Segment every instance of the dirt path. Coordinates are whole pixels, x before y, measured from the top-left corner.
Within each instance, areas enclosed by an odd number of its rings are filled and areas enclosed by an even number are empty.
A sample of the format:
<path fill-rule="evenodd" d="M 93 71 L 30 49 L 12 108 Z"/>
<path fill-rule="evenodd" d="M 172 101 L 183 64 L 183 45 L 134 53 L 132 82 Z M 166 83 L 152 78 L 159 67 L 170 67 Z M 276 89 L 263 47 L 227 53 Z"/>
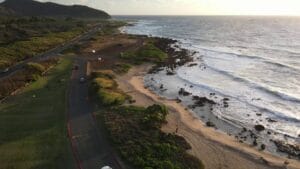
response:
<path fill-rule="evenodd" d="M 92 114 L 93 110 L 93 105 L 88 99 L 88 83 L 80 83 L 80 78 L 86 76 L 86 61 L 83 59 L 76 59 L 75 64 L 79 65 L 79 69 L 72 72 L 71 82 L 70 86 L 69 95 L 69 110 L 68 108 L 69 116 L 69 120 L 68 125 L 70 138 L 71 140 L 74 157 L 77 162 L 78 169 L 98 169 L 104 166 L 108 165 L 115 169 L 124 169 L 123 165 L 120 161 L 117 156 L 112 149 L 110 144 L 107 140 L 104 129 L 97 125 L 95 120 Z"/>
<path fill-rule="evenodd" d="M 117 80 L 120 88 L 130 94 L 137 102 L 134 104 L 144 106 L 156 103 L 166 104 L 169 109 L 170 113 L 168 117 L 168 124 L 163 127 L 162 130 L 169 133 L 174 133 L 178 126 L 178 135 L 182 136 L 189 142 L 192 147 L 190 153 L 202 160 L 205 165 L 206 169 L 287 169 L 285 168 L 293 169 L 300 168 L 299 162 L 295 160 L 290 160 L 273 156 L 267 153 L 261 152 L 245 144 L 242 144 L 227 135 L 205 126 L 182 106 L 174 101 L 161 98 L 150 91 L 144 88 L 143 77 L 149 67 L 144 65 L 132 69 L 127 75 L 119 76 Z M 287 160 L 289 161 L 289 165 L 283 164 Z M 267 161 L 263 160 L 267 158 Z"/>

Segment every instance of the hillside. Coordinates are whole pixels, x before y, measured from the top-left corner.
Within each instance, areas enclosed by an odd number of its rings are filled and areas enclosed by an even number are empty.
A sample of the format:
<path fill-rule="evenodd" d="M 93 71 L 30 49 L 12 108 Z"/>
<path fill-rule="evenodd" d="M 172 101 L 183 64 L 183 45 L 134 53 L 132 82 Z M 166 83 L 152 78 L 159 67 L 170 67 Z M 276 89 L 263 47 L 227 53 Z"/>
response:
<path fill-rule="evenodd" d="M 0 7 L 0 16 L 7 16 L 15 14 L 14 13 L 13 11 L 8 9 L 1 6 Z"/>
<path fill-rule="evenodd" d="M 110 18 L 109 14 L 103 11 L 94 9 L 86 6 L 77 5 L 69 6 L 48 2 L 45 3 L 39 2 L 32 0 L 7 0 L 0 4 L 0 13 L 1 15 L 1 11 L 13 11 L 16 15 L 25 16 L 37 16 L 58 17 L 62 17 L 83 18 L 93 18 L 106 19 Z M 5 10 L 2 8 L 6 8 Z"/>

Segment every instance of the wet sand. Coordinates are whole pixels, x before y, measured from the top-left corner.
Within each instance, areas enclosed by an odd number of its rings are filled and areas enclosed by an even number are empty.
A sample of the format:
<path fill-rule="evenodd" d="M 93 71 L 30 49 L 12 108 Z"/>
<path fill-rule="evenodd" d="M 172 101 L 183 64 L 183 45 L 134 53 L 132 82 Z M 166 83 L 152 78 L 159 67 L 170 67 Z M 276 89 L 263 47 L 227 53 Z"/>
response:
<path fill-rule="evenodd" d="M 175 133 L 185 138 L 190 144 L 192 148 L 189 152 L 203 161 L 204 164 L 207 169 L 274 169 L 279 168 L 300 169 L 300 162 L 296 160 L 286 159 L 282 157 L 277 157 L 268 153 L 258 150 L 246 144 L 241 143 L 224 133 L 218 131 L 212 128 L 209 128 L 192 113 L 179 103 L 174 100 L 168 100 L 157 95 L 145 88 L 143 77 L 151 67 L 151 65 L 140 65 L 142 66 L 137 66 L 131 69 L 128 74 L 118 77 L 117 81 L 121 89 L 131 95 L 136 102 L 135 105 L 144 106 L 153 105 L 151 104 L 158 103 L 164 104 L 169 108 L 168 123 L 162 127 L 162 131 L 169 133 Z"/>

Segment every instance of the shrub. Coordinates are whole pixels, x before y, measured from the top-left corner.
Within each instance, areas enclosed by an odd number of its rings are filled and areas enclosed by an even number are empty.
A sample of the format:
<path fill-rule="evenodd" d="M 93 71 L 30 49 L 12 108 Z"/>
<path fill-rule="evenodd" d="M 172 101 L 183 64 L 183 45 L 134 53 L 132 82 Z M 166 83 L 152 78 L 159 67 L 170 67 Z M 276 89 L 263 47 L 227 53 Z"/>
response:
<path fill-rule="evenodd" d="M 112 89 L 117 87 L 117 83 L 114 80 L 106 78 L 98 77 L 99 78 L 95 78 L 93 81 L 93 83 L 98 89 L 102 88 L 107 89 Z"/>
<path fill-rule="evenodd" d="M 186 152 L 186 150 L 190 149 L 190 145 L 181 137 L 176 135 L 163 133 L 160 128 L 165 120 L 167 113 L 166 107 L 162 105 L 153 105 L 146 108 L 133 106 L 125 106 L 115 107 L 104 113 L 104 121 L 109 131 L 114 142 L 121 153 L 122 157 L 128 161 L 132 165 L 136 168 L 147 169 L 203 169 L 204 167 L 200 161 Z M 156 124 L 156 127 L 144 127 L 144 121 L 145 117 L 148 117 L 150 124 Z"/>
<path fill-rule="evenodd" d="M 113 70 L 117 73 L 126 73 L 131 69 L 131 65 L 124 63 L 118 63 L 114 65 Z"/>
<path fill-rule="evenodd" d="M 116 78 L 115 77 L 114 72 L 111 70 L 102 70 L 100 71 L 95 71 L 91 73 L 91 77 L 93 78 L 102 77 L 112 79 Z"/>
<path fill-rule="evenodd" d="M 26 68 L 28 70 L 32 73 L 34 74 L 36 73 L 40 75 L 44 72 L 46 71 L 44 70 L 46 70 L 44 66 L 38 63 L 29 62 L 31 63 L 27 63 Z"/>
<path fill-rule="evenodd" d="M 145 117 L 144 115 L 143 123 L 147 124 L 148 127 L 156 127 L 160 128 L 161 124 L 165 122 L 166 122 L 166 117 L 168 113 L 167 108 L 165 106 L 159 105 L 151 105 L 153 106 L 149 106 L 145 111 Z"/>
<path fill-rule="evenodd" d="M 163 62 L 166 58 L 167 60 L 168 55 L 164 52 L 158 48 L 152 43 L 149 43 L 147 44 L 138 50 L 136 51 L 127 51 L 121 54 L 121 58 L 133 61 L 134 63 L 139 64 L 143 62 L 147 62 L 148 61 L 158 63 Z"/>
<path fill-rule="evenodd" d="M 0 70 L 3 69 L 4 69 L 10 66 L 10 63 L 8 61 L 4 60 L 0 60 Z"/>
<path fill-rule="evenodd" d="M 108 106 L 115 105 L 119 105 L 123 104 L 126 100 L 126 95 L 124 93 L 116 91 L 104 89 L 100 89 L 97 93 L 100 100 L 103 105 Z"/>

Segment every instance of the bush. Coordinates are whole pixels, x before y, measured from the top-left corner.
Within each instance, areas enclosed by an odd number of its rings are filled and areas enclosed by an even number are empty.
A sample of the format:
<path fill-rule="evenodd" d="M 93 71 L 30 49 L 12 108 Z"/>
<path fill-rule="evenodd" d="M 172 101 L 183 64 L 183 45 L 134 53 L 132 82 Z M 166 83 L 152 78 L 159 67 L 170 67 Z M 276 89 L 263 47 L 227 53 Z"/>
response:
<path fill-rule="evenodd" d="M 117 73 L 122 73 L 120 74 L 125 73 L 126 73 L 131 69 L 131 65 L 124 63 L 117 63 L 119 64 L 115 64 L 113 68 L 113 70 Z"/>
<path fill-rule="evenodd" d="M 125 106 L 115 107 L 104 113 L 104 121 L 110 133 L 113 140 L 120 152 L 123 158 L 136 168 L 147 169 L 203 169 L 204 167 L 200 161 L 186 152 L 186 150 L 190 149 L 190 145 L 181 137 L 176 135 L 163 133 L 160 128 L 165 121 L 167 113 L 168 113 L 166 107 L 162 105 L 153 105 L 146 108 L 131 106 Z M 144 127 L 145 118 L 148 118 L 148 122 L 157 125 L 154 127 Z"/>
<path fill-rule="evenodd" d="M 112 89 L 117 87 L 117 83 L 114 80 L 106 78 L 98 77 L 99 78 L 95 78 L 93 81 L 93 83 L 98 89 L 102 88 L 107 89 Z"/>
<path fill-rule="evenodd" d="M 44 66 L 38 63 L 37 63 L 29 62 L 31 63 L 27 63 L 26 68 L 28 70 L 32 73 L 35 74 L 35 73 L 40 75 L 44 74 L 42 73 L 46 71 L 44 70 L 46 70 Z"/>
<path fill-rule="evenodd" d="M 124 103 L 125 102 L 127 97 L 126 96 L 124 93 L 116 91 L 104 89 L 100 89 L 98 92 L 98 96 L 102 104 L 106 106 L 116 105 L 120 105 Z"/>
<path fill-rule="evenodd" d="M 149 43 L 147 44 L 138 50 L 136 51 L 127 51 L 121 54 L 121 58 L 132 61 L 137 64 L 139 64 L 143 62 L 153 62 L 158 63 L 163 62 L 166 58 L 167 60 L 168 55 L 164 52 L 158 48 L 152 43 Z"/>
<path fill-rule="evenodd" d="M 165 122 L 166 122 L 166 117 L 168 113 L 167 108 L 165 106 L 159 105 L 151 105 L 153 106 L 149 106 L 145 111 L 145 115 L 143 121 L 146 125 L 147 123 L 147 127 L 156 127 L 160 128 L 161 124 Z"/>
<path fill-rule="evenodd" d="M 93 78 L 102 77 L 112 79 L 116 78 L 115 77 L 114 72 L 111 70 L 102 70 L 100 71 L 95 71 L 91 73 L 91 77 Z"/>
<path fill-rule="evenodd" d="M 10 63 L 8 61 L 4 60 L 0 60 L 0 70 L 3 69 L 4 69 L 10 66 Z"/>

